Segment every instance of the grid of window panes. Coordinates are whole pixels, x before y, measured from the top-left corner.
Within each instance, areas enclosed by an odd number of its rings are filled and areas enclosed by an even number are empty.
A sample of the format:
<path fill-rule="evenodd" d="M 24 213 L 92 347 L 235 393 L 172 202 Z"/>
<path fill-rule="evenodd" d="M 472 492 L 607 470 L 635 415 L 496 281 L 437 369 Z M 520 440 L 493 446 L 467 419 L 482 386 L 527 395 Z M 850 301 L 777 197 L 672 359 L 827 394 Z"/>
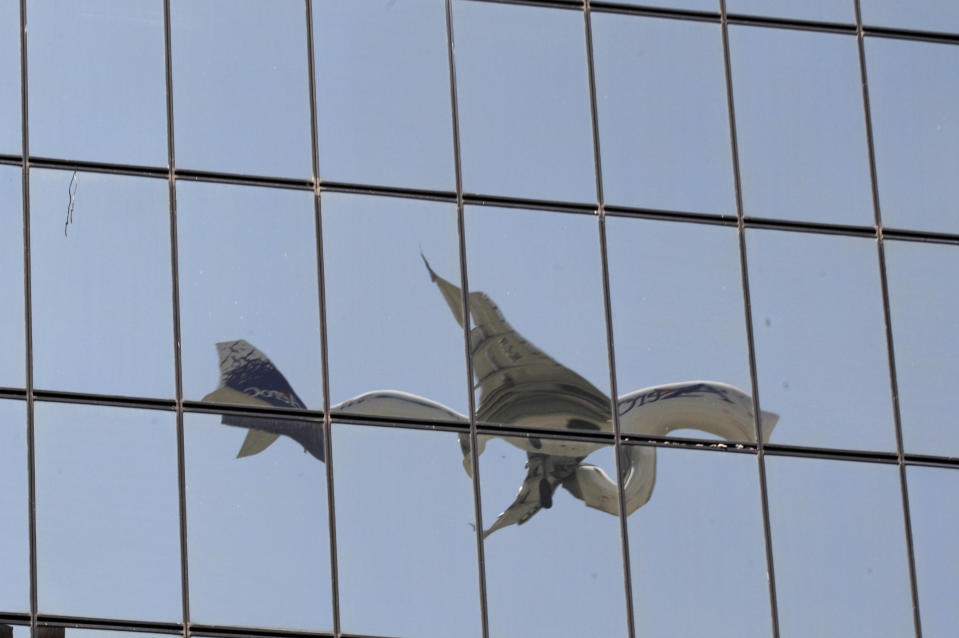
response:
<path fill-rule="evenodd" d="M 959 371 L 959 4 L 934 0 L 603 0 L 0 0 L 0 561 L 0 638 L 118 635 L 467 637 L 544 636 L 949 636 L 959 625 L 959 412 L 954 391 Z"/>

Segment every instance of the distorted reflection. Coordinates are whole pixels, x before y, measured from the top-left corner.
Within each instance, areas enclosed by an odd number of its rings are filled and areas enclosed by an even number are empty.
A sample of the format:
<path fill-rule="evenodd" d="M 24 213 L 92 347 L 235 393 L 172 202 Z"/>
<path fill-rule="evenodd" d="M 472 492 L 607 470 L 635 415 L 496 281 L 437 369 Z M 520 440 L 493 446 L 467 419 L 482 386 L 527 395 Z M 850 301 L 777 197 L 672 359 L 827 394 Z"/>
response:
<path fill-rule="evenodd" d="M 580 433 L 613 432 L 609 397 L 580 375 L 539 350 L 511 327 L 493 300 L 482 291 L 469 293 L 469 311 L 472 320 L 471 337 L 474 382 L 479 391 L 476 422 Z M 756 442 L 752 397 L 739 388 L 721 382 L 696 380 L 648 387 L 619 396 L 617 403 L 621 434 L 660 437 L 681 429 L 695 429 L 729 441 Z M 617 485 L 601 467 L 584 462 L 589 455 L 609 444 L 544 436 L 499 437 L 527 452 L 527 475 L 514 502 L 483 532 L 484 537 L 504 527 L 523 524 L 543 508 L 551 508 L 555 491 L 561 486 L 588 506 L 616 515 L 619 511 Z M 220 365 L 220 387 L 204 397 L 204 401 L 305 410 L 306 406 L 267 356 L 245 340 L 217 343 Z M 320 461 L 325 460 L 321 422 L 312 420 L 280 417 L 223 415 L 221 423 L 249 429 L 237 458 L 262 452 L 281 436 L 289 436 Z M 362 406 L 365 415 L 433 421 L 468 421 L 467 416 L 425 397 L 394 390 L 371 391 L 330 407 L 334 413 Z M 648 501 L 655 485 L 656 457 L 655 447 L 624 446 L 620 465 L 626 513 L 631 514 Z M 437 274 L 423 256 L 424 265 L 460 326 L 464 320 L 460 288 Z M 470 436 L 462 432 L 459 437 L 464 469 L 472 477 Z M 763 410 L 760 423 L 766 441 L 777 421 L 778 415 Z M 478 439 L 477 454 L 482 454 L 488 437 Z"/>

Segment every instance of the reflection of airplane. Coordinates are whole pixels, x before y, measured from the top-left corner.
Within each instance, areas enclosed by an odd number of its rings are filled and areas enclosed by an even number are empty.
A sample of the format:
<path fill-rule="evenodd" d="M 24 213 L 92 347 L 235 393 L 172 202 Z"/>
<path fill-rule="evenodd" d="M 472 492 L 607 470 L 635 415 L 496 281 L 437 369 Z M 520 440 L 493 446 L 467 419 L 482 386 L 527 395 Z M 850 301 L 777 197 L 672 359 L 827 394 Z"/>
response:
<path fill-rule="evenodd" d="M 581 376 L 552 359 L 517 333 L 485 292 L 471 292 L 468 305 L 474 326 L 471 331 L 473 370 L 479 392 L 477 422 L 577 432 L 612 432 L 611 402 L 605 394 Z M 622 435 L 664 436 L 677 429 L 696 429 L 733 441 L 756 441 L 751 397 L 732 385 L 707 381 L 690 381 L 647 388 L 621 396 L 617 404 Z M 538 437 L 503 436 L 504 440 L 528 452 L 527 476 L 515 500 L 483 534 L 511 525 L 524 523 L 541 509 L 551 507 L 555 490 L 560 486 L 589 506 L 616 515 L 619 509 L 616 483 L 598 466 L 582 463 L 589 454 L 609 444 Z M 221 386 L 203 399 L 207 401 L 301 408 L 306 407 L 268 358 L 244 340 L 216 344 L 220 358 Z M 257 454 L 282 435 L 290 436 L 318 459 L 324 460 L 321 427 L 317 421 L 291 418 L 223 416 L 223 423 L 250 429 L 237 457 Z M 331 411 L 398 418 L 467 421 L 463 415 L 429 399 L 397 391 L 370 392 L 331 407 Z M 644 446 L 623 446 L 622 464 L 627 516 L 647 502 L 655 484 L 656 448 Z M 427 261 L 426 266 L 459 324 L 463 323 L 460 289 L 435 273 Z M 472 476 L 469 435 L 459 434 L 465 469 Z M 768 437 L 778 418 L 776 414 L 762 412 L 762 431 Z M 488 437 L 480 437 L 477 452 L 481 455 Z"/>

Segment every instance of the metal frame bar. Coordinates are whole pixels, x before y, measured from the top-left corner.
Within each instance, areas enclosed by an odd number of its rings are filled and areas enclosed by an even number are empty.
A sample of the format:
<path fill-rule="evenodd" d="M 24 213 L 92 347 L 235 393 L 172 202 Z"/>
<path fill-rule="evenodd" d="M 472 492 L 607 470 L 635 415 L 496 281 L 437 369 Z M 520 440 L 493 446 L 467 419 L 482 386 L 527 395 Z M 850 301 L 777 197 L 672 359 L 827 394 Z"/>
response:
<path fill-rule="evenodd" d="M 889 294 L 884 241 L 884 231 L 882 221 L 868 80 L 864 30 L 862 24 L 860 0 L 853 0 L 857 29 L 857 46 L 862 88 L 862 103 L 865 122 L 872 199 L 874 208 L 877 255 L 881 291 L 891 398 L 897 450 L 897 461 L 901 492 L 904 532 L 907 556 L 914 627 L 916 638 L 922 638 L 922 632 L 908 492 L 901 415 L 895 357 L 894 341 Z"/>
<path fill-rule="evenodd" d="M 474 513 L 478 522 L 476 540 L 482 636 L 490 637 L 477 437 L 511 435 L 586 441 L 614 446 L 618 471 L 622 446 L 655 446 L 755 455 L 757 459 L 769 586 L 772 635 L 779 638 L 779 627 L 765 463 L 767 455 L 896 464 L 899 473 L 916 637 L 922 636 L 906 467 L 929 466 L 959 470 L 959 457 L 910 454 L 904 451 L 884 246 L 890 240 L 959 245 L 959 234 L 884 228 L 881 217 L 864 39 L 885 38 L 959 45 L 959 34 L 863 25 L 859 0 L 854 0 L 855 22 L 818 22 L 729 13 L 721 0 L 716 13 L 619 4 L 604 0 L 445 0 L 455 191 L 439 191 L 323 180 L 320 176 L 312 0 L 304 0 L 306 26 L 313 179 L 305 179 L 181 169 L 175 164 L 171 0 L 163 0 L 163 15 L 168 163 L 165 167 L 94 162 L 30 155 L 29 136 L 27 0 L 20 0 L 21 154 L 0 154 L 0 164 L 20 167 L 22 195 L 25 376 L 24 388 L 0 388 L 0 398 L 25 401 L 26 408 L 30 581 L 30 613 L 0 613 L 0 622 L 32 627 L 60 626 L 230 638 L 242 635 L 281 638 L 377 638 L 342 633 L 340 619 L 331 429 L 333 421 L 347 425 L 423 429 L 468 434 L 472 444 Z M 597 216 L 611 395 L 617 396 L 614 341 L 606 237 L 606 216 L 627 217 L 737 227 L 753 408 L 761 414 L 745 238 L 747 228 L 875 238 L 876 242 L 897 446 L 895 452 L 823 448 L 776 444 L 719 442 L 709 439 L 636 436 L 621 433 L 613 398 L 614 431 L 610 433 L 576 433 L 542 431 L 477 422 L 473 388 L 465 220 L 465 206 L 528 209 Z M 169 188 L 175 394 L 173 398 L 117 396 L 38 389 L 34 387 L 30 218 L 30 172 L 32 167 L 167 179 Z M 184 399 L 182 384 L 176 184 L 179 180 L 313 191 L 314 197 L 318 291 L 324 395 L 322 410 L 301 411 L 241 406 L 218 406 Z M 35 402 L 72 403 L 172 411 L 176 414 L 182 610 L 182 623 L 164 623 L 40 614 L 38 601 L 35 439 Z M 293 416 L 323 421 L 327 460 L 326 467 L 333 624 L 333 632 L 303 632 L 193 624 L 190 620 L 184 422 L 186 413 L 220 413 Z M 322 225 L 323 192 L 443 201 L 456 205 L 461 286 L 463 293 L 465 367 L 470 419 L 468 423 L 377 418 L 331 412 Z M 528 199 L 464 192 L 454 42 L 453 1 L 488 2 L 583 12 L 596 188 L 596 203 Z M 715 23 L 721 27 L 736 205 L 736 216 L 609 205 L 604 199 L 591 17 L 596 12 Z M 853 226 L 748 217 L 744 216 L 729 41 L 729 25 L 839 33 L 857 38 L 875 222 L 874 226 Z M 620 482 L 620 525 L 628 633 L 635 636 L 628 531 Z"/>
<path fill-rule="evenodd" d="M 721 31 L 725 82 L 730 138 L 730 147 L 737 215 L 737 231 L 744 310 L 744 323 L 746 332 L 750 380 L 752 387 L 752 404 L 755 422 L 755 433 L 757 444 L 757 466 L 763 529 L 765 556 L 767 570 L 771 631 L 773 638 L 779 638 L 780 634 L 778 606 L 775 577 L 775 564 L 773 551 L 765 457 L 765 442 L 762 436 L 759 386 L 748 270 L 746 231 L 735 106 L 728 18 L 725 0 L 719 0 L 721 19 Z"/>
<path fill-rule="evenodd" d="M 467 261 L 465 209 L 466 201 L 463 188 L 461 142 L 459 115 L 458 90 L 455 55 L 455 23 L 453 7 L 454 0 L 445 0 L 444 5 L 445 12 L 452 134 L 459 263 L 460 272 L 461 310 L 463 319 L 465 376 L 469 419 L 468 430 L 470 445 L 477 559 L 477 574 L 482 638 L 490 637 L 485 552 L 485 540 L 483 536 L 484 521 L 482 512 L 481 473 L 477 449 L 478 435 L 475 394 L 473 383 L 473 354 Z"/>

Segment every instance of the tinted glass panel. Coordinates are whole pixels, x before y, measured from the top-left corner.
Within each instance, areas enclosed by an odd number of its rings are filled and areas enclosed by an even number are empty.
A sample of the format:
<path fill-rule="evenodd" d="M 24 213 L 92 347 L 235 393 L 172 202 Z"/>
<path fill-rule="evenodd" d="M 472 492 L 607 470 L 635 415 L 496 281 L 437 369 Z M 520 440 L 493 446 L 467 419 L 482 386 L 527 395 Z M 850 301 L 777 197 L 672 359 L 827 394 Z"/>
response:
<path fill-rule="evenodd" d="M 735 209 L 720 27 L 716 24 L 634 17 L 617 14 L 598 14 L 593 17 L 595 64 L 606 203 L 652 208 L 735 214 Z"/>
<path fill-rule="evenodd" d="M 959 375 L 959 343 L 956 339 L 956 327 L 959 323 L 959 303 L 952 282 L 959 280 L 959 246 L 900 242 L 886 242 L 886 260 L 904 446 L 907 452 L 938 455 L 959 456 L 959 428 L 955 427 L 959 411 L 954 400 L 954 388 Z"/>
<path fill-rule="evenodd" d="M 454 187 L 451 112 L 445 10 L 443 1 L 428 0 L 400 3 L 364 3 L 351 0 L 326 0 L 313 4 L 320 166 L 322 177 L 332 180 L 450 190 Z"/>
<path fill-rule="evenodd" d="M 857 44 L 854 36 L 793 30 L 732 26 L 729 33 L 744 206 L 746 216 L 848 224 L 872 225 L 874 220 L 869 172 Z"/>
<path fill-rule="evenodd" d="M 876 247 L 872 239 L 777 231 L 747 230 L 752 310 L 760 391 L 763 407 L 781 415 L 774 441 L 803 445 L 893 451 L 896 445 L 891 405 L 888 366 Z"/>
<path fill-rule="evenodd" d="M 37 403 L 35 410 L 38 588 L 40 613 L 170 621 L 181 620 L 180 561 L 175 416 L 170 412 L 83 405 Z"/>
<path fill-rule="evenodd" d="M 848 0 L 804 0 L 800 2 L 791 2 L 787 0 L 726 0 L 726 11 L 731 14 L 750 14 L 768 17 L 830 22 L 844 22 L 851 23 L 855 22 L 854 5 Z"/>
<path fill-rule="evenodd" d="M 959 611 L 953 595 L 959 574 L 959 546 L 956 542 L 959 530 L 959 471 L 949 469 L 910 467 L 907 472 L 910 513 L 916 564 L 916 572 L 923 636 L 949 636 L 959 624 Z"/>
<path fill-rule="evenodd" d="M 314 205 L 311 193 L 277 189 L 180 182 L 178 186 L 178 236 L 184 397 L 226 403 L 250 403 L 290 408 L 322 409 L 322 365 L 320 340 Z"/>
<path fill-rule="evenodd" d="M 593 216 L 524 210 L 477 207 L 466 210 L 466 221 L 474 377 L 477 418 L 483 422 L 578 430 L 611 431 L 608 366 L 597 221 Z"/>
<path fill-rule="evenodd" d="M 29 541 L 26 424 L 26 406 L 22 401 L 0 400 L 0 510 L 4 513 L 0 520 L 0 563 L 3 567 L 4 576 L 0 581 L 0 610 L 14 612 L 28 612 L 30 608 Z M 4 627 L 0 625 L 0 633 Z"/>
<path fill-rule="evenodd" d="M 460 279 L 456 208 L 451 204 L 404 199 L 331 194 L 323 197 L 324 249 L 330 351 L 331 397 L 335 409 L 353 413 L 464 420 L 468 411 L 463 327 L 457 322 L 462 312 L 462 300 L 457 289 L 453 294 L 440 280 L 431 281 L 433 273 L 459 287 Z M 433 415 L 416 403 L 422 397 L 441 404 Z M 397 395 L 395 391 L 412 393 L 415 397 Z M 375 392 L 394 391 L 391 395 Z"/>
<path fill-rule="evenodd" d="M 341 610 L 343 630 L 357 634 L 430 637 L 481 635 L 472 482 L 461 462 L 463 457 L 456 434 L 388 428 L 335 425 L 333 435 L 337 519 L 337 543 Z"/>
<path fill-rule="evenodd" d="M 718 13 L 719 9 L 718 0 L 634 0 L 630 1 L 626 0 L 618 0 L 612 4 L 617 4 L 647 7 L 656 7 L 680 9 L 685 9 Z"/>
<path fill-rule="evenodd" d="M 96 629 L 97 630 L 58 627 L 48 626 L 37 627 L 36 638 L 123 638 L 124 636 L 128 638 L 169 638 L 170 634 L 160 634 L 141 632 L 127 632 Z"/>
<path fill-rule="evenodd" d="M 913 635 L 910 591 L 900 486 L 896 466 L 801 458 L 767 457 L 768 492 L 780 628 L 782 637 L 802 636 L 843 637 L 852 635 L 898 637 Z"/>
<path fill-rule="evenodd" d="M 331 614 L 327 498 L 323 450 L 314 443 L 323 439 L 320 421 L 189 414 L 185 416 L 188 531 L 191 619 L 199 623 L 318 630 L 327 630 L 332 626 Z"/>
<path fill-rule="evenodd" d="M 628 511 L 643 504 L 628 518 L 633 601 L 637 635 L 653 637 L 694 636 L 769 636 L 771 632 L 761 509 L 755 456 L 650 448 L 630 448 L 640 474 L 651 489 L 653 480 L 656 488 L 644 505 L 641 497 L 626 500 Z"/>
<path fill-rule="evenodd" d="M 0 386 L 23 387 L 25 370 L 23 287 L 23 242 L 21 193 L 22 189 L 22 175 L 20 167 L 0 166 L 0 270 L 3 274 L 0 284 L 0 293 L 5 302 L 0 305 Z"/>
<path fill-rule="evenodd" d="M 906 3 L 895 0 L 861 0 L 863 24 L 869 25 L 943 32 L 959 32 L 959 5 L 941 0 L 916 0 Z"/>
<path fill-rule="evenodd" d="M 959 46 L 876 38 L 868 38 L 866 45 L 879 191 L 883 222 L 886 226 L 931 231 L 959 233 L 959 181 L 954 178 L 959 171 L 959 86 L 949 79 L 959 76 Z"/>
<path fill-rule="evenodd" d="M 169 192 L 166 180 L 52 170 L 34 170 L 31 174 L 31 250 L 34 377 L 37 388 L 146 396 L 171 397 L 174 389 Z"/>
<path fill-rule="evenodd" d="M 167 158 L 163 15 L 161 3 L 150 0 L 137 0 L 118 3 L 107 0 L 30 0 L 28 4 L 29 28 L 29 62 L 30 152 L 36 155 L 120 163 L 165 165 Z"/>
<path fill-rule="evenodd" d="M 22 149 L 21 130 L 20 53 L 19 2 L 5 2 L 0 5 L 0 28 L 3 34 L 0 38 L 0 153 L 20 155 Z"/>
<path fill-rule="evenodd" d="M 464 188 L 472 192 L 555 200 L 595 201 L 595 184 L 583 21 L 582 12 L 458 0 L 454 4 L 457 78 Z"/>
<path fill-rule="evenodd" d="M 221 625 L 246 625 L 292 629 L 326 630 L 331 627 L 329 528 L 327 520 L 326 478 L 323 449 L 314 444 L 322 439 L 322 425 L 316 421 L 188 414 L 186 420 L 187 516 L 190 553 L 190 610 L 193 621 Z"/>
<path fill-rule="evenodd" d="M 174 0 L 172 4 L 172 40 L 176 145 L 177 161 L 180 166 L 195 169 L 290 177 L 309 177 L 312 173 L 310 144 L 309 85 L 305 14 L 301 3 L 288 2 L 209 0 L 202 2 Z"/>
<path fill-rule="evenodd" d="M 606 508 L 606 512 L 589 506 L 575 494 L 580 484 L 601 470 L 606 478 L 616 476 L 612 448 L 557 440 L 481 437 L 480 443 L 485 451 L 480 459 L 485 540 L 485 558 L 490 634 L 494 636 L 626 636 L 626 619 L 621 545 L 616 500 L 601 498 L 616 490 L 612 481 L 602 480 L 603 489 L 594 502 Z"/>
<path fill-rule="evenodd" d="M 756 440 L 752 407 L 737 231 L 730 227 L 607 217 L 606 225 L 621 424 L 622 432 L 667 435 L 678 429 L 697 438 L 716 436 L 738 440 Z M 713 407 L 722 404 L 738 408 L 728 424 L 715 418 Z M 724 400 L 724 396 L 741 398 L 735 405 Z"/>

